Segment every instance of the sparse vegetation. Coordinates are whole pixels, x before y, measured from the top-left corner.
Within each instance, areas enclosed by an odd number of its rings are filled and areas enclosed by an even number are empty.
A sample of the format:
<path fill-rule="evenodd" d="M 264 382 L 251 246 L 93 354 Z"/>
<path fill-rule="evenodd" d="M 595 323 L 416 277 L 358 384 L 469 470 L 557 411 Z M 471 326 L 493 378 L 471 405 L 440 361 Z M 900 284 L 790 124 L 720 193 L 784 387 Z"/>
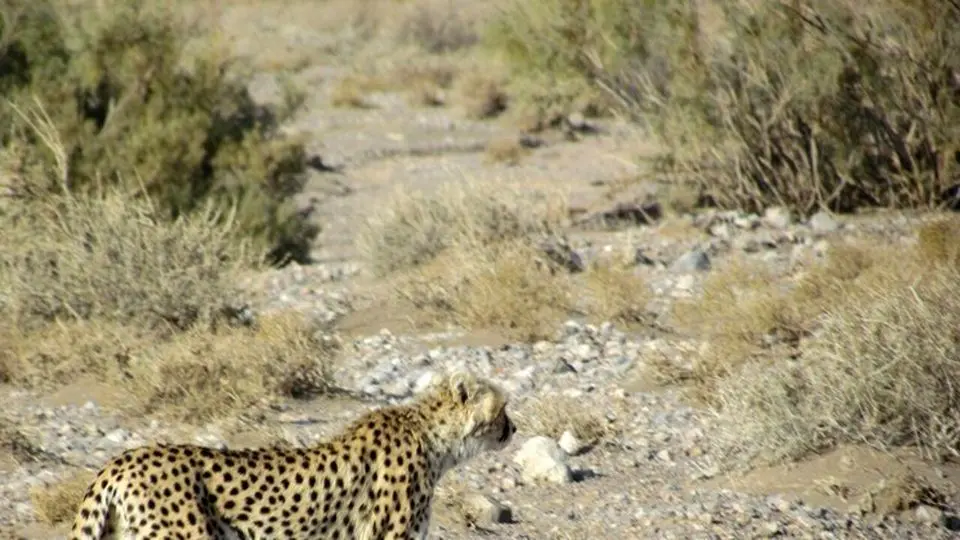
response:
<path fill-rule="evenodd" d="M 532 245 L 523 238 L 480 245 L 463 244 L 446 251 L 429 263 L 415 269 L 396 291 L 415 305 L 429 322 L 452 322 L 461 327 L 473 329 L 500 329 L 511 337 L 526 341 L 548 338 L 574 307 L 573 287 L 568 275 L 559 271 Z"/>
<path fill-rule="evenodd" d="M 960 395 L 952 383 L 960 373 L 956 352 L 960 305 L 957 300 L 957 274 L 954 268 L 942 268 L 907 276 L 890 267 L 862 283 L 856 296 L 849 296 L 828 307 L 820 318 L 818 335 L 805 346 L 798 360 L 748 365 L 718 385 L 718 396 L 725 418 L 736 419 L 738 440 L 732 445 L 766 459 L 794 459 L 844 443 L 864 443 L 884 449 L 905 445 L 916 446 L 931 459 L 955 458 L 960 450 Z"/>
<path fill-rule="evenodd" d="M 185 215 L 172 222 L 161 218 L 150 198 L 132 199 L 115 191 L 100 196 L 48 198 L 45 204 L 35 203 L 29 214 L 9 218 L 1 244 L 7 256 L 0 268 L 0 290 L 2 294 L 0 333 L 6 346 L 0 354 L 0 375 L 6 383 L 51 389 L 88 376 L 126 389 L 139 399 L 130 401 L 132 411 L 164 412 L 188 421 L 201 421 L 257 405 L 264 399 L 324 390 L 325 372 L 331 348 L 306 321 L 266 318 L 251 321 L 244 317 L 235 283 L 240 272 L 253 267 L 258 258 L 235 241 L 236 225 L 213 215 Z"/>
<path fill-rule="evenodd" d="M 473 72 L 463 76 L 457 80 L 456 89 L 462 107 L 466 116 L 473 119 L 483 119 L 495 117 L 507 109 L 508 97 L 500 81 L 485 74 Z"/>
<path fill-rule="evenodd" d="M 789 284 L 775 279 L 756 268 L 734 267 L 707 280 L 701 300 L 676 305 L 676 320 L 703 337 L 709 345 L 696 359 L 689 378 L 695 385 L 696 395 L 717 407 L 729 424 L 727 448 L 746 451 L 748 456 L 775 461 L 798 458 L 848 443 L 865 443 L 885 450 L 897 446 L 917 446 L 930 459 L 944 459 L 960 452 L 959 395 L 950 382 L 960 371 L 956 356 L 956 328 L 960 319 L 960 303 L 956 302 L 957 270 L 950 245 L 957 240 L 953 217 L 921 225 L 914 250 L 888 245 L 833 245 L 826 258 Z"/>
<path fill-rule="evenodd" d="M 775 275 L 759 264 L 734 263 L 719 269 L 705 280 L 703 294 L 695 299 L 677 301 L 673 310 L 674 321 L 681 327 L 709 343 L 706 350 L 699 356 L 689 377 L 699 385 L 697 395 L 709 402 L 713 401 L 714 384 L 756 358 L 793 351 L 816 333 L 820 316 L 833 306 L 843 304 L 863 294 L 863 287 L 901 254 L 889 248 L 856 243 L 839 243 L 831 246 L 822 262 L 816 263 L 808 270 L 791 280 Z"/>
<path fill-rule="evenodd" d="M 339 81 L 333 89 L 330 96 L 330 104 L 336 107 L 341 107 L 361 109 L 374 108 L 366 95 L 381 88 L 384 83 L 379 78 L 371 76 L 366 76 L 352 75 L 344 78 Z"/>
<path fill-rule="evenodd" d="M 582 276 L 586 310 L 594 320 L 600 323 L 609 322 L 624 324 L 634 324 L 645 320 L 647 303 L 652 295 L 645 281 L 636 275 L 633 265 L 618 258 L 594 262 Z"/>

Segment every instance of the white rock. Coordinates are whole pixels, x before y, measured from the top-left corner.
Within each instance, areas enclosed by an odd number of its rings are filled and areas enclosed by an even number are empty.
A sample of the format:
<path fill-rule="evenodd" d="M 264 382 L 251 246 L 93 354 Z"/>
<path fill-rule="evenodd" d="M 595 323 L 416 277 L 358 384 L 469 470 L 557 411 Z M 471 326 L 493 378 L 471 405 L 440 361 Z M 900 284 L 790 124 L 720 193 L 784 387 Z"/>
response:
<path fill-rule="evenodd" d="M 433 381 L 435 376 L 435 372 L 431 371 L 427 371 L 417 378 L 414 384 L 413 392 L 416 394 L 419 394 L 429 387 Z"/>
<path fill-rule="evenodd" d="M 129 433 L 125 430 L 121 428 L 118 428 L 105 435 L 105 439 L 114 444 L 121 444 L 126 441 L 129 437 Z"/>
<path fill-rule="evenodd" d="M 567 429 L 562 434 L 558 441 L 559 447 L 565 451 L 568 455 L 575 456 L 583 452 L 588 445 Z"/>
<path fill-rule="evenodd" d="M 521 475 L 525 481 L 530 482 L 545 481 L 553 483 L 563 484 L 572 482 L 573 478 L 572 472 L 566 462 L 566 454 L 554 440 L 548 437 L 536 436 L 526 441 L 515 456 L 514 461 L 521 469 Z"/>

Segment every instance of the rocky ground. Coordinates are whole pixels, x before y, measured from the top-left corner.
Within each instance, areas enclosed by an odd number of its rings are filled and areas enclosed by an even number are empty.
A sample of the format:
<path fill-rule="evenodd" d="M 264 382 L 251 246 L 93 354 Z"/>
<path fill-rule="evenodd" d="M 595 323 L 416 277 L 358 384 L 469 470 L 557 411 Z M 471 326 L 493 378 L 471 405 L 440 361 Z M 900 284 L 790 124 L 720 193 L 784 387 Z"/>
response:
<path fill-rule="evenodd" d="M 331 109 L 326 95 L 345 71 L 332 60 L 302 69 L 298 76 L 312 85 L 304 113 L 291 128 L 312 135 L 316 152 L 339 171 L 317 173 L 305 198 L 312 199 L 324 228 L 313 265 L 274 270 L 249 283 L 259 312 L 295 308 L 340 326 L 346 343 L 335 373 L 336 383 L 364 398 L 328 397 L 282 404 L 261 415 L 197 429 L 114 414 L 110 404 L 124 398 L 84 381 L 55 395 L 38 395 L 16 389 L 0 389 L 3 414 L 27 439 L 0 458 L 0 533 L 19 538 L 61 538 L 66 527 L 41 524 L 34 515 L 29 489 L 97 466 L 123 449 L 152 441 L 189 441 L 212 445 L 250 445 L 279 440 L 300 446 L 324 437 L 364 410 L 410 397 L 431 372 L 461 366 L 499 381 L 508 391 L 521 430 L 507 451 L 486 455 L 450 474 L 443 483 L 430 539 L 727 538 L 960 538 L 955 489 L 938 503 L 898 505 L 891 482 L 908 464 L 945 485 L 960 481 L 958 470 L 917 464 L 908 456 L 888 456 L 850 447 L 797 466 L 726 473 L 711 441 L 719 427 L 708 411 L 688 405 L 679 390 L 657 386 L 646 367 L 665 356 L 682 365 L 698 341 L 674 336 L 655 323 L 626 330 L 572 319 L 557 329 L 554 339 L 531 344 L 510 343 L 495 331 L 412 333 L 402 314 L 382 312 L 365 298 L 353 239 L 358 221 L 375 211 L 392 189 L 431 189 L 446 181 L 506 179 L 518 184 L 546 182 L 570 187 L 573 202 L 589 217 L 633 200 L 626 194 L 611 202 L 605 197 L 613 183 L 637 172 L 637 158 L 646 146 L 640 134 L 613 119 L 593 122 L 594 132 L 575 140 L 547 140 L 515 166 L 487 162 L 483 153 L 487 140 L 516 131 L 495 122 L 464 120 L 453 108 L 412 108 L 393 92 L 376 93 L 372 109 Z M 587 260 L 612 249 L 635 253 L 637 275 L 651 285 L 651 312 L 661 315 L 674 300 L 694 295 L 705 277 L 730 259 L 758 259 L 786 273 L 821 255 L 827 242 L 852 235 L 887 242 L 908 241 L 909 216 L 878 216 L 844 219 L 823 215 L 798 223 L 775 211 L 763 216 L 717 212 L 620 227 L 616 231 L 576 226 L 568 233 L 579 256 Z M 323 38 L 279 15 L 272 24 L 308 45 Z M 555 428 L 564 414 L 581 415 L 579 434 Z M 245 12 L 222 14 L 233 29 Z M 274 83 L 267 77 L 259 90 L 268 97 Z M 251 43 L 237 39 L 237 49 L 251 48 Z"/>

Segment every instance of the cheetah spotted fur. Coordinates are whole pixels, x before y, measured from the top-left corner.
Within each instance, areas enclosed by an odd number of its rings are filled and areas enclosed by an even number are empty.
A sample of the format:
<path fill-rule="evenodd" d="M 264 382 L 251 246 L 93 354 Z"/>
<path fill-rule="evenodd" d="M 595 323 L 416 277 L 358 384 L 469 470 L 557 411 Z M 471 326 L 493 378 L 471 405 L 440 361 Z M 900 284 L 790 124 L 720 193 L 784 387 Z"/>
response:
<path fill-rule="evenodd" d="M 70 540 L 98 540 L 103 538 L 211 540 L 294 539 L 423 540 L 427 536 L 433 492 L 443 473 L 485 451 L 503 449 L 517 430 L 506 412 L 506 399 L 500 389 L 485 379 L 461 372 L 436 378 L 422 396 L 408 404 L 382 408 L 368 413 L 332 439 L 309 448 L 218 450 L 191 445 L 142 447 L 124 452 L 103 467 L 84 496 L 70 534 Z"/>

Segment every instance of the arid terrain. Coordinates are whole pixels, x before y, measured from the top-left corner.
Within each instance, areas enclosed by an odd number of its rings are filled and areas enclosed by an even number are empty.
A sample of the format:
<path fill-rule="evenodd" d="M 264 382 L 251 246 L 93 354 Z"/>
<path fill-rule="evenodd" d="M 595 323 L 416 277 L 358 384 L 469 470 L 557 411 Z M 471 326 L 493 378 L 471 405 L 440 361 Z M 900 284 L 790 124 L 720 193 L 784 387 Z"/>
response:
<path fill-rule="evenodd" d="M 301 141 L 311 165 L 295 202 L 319 228 L 306 262 L 226 270 L 224 237 L 187 221 L 168 232 L 137 233 L 123 199 L 102 201 L 104 230 L 87 206 L 57 213 L 65 224 L 115 237 L 110 255 L 92 259 L 20 227 L 3 249 L 27 262 L 26 252 L 59 254 L 59 274 L 7 270 L 0 291 L 6 324 L 0 335 L 0 538 L 64 538 L 80 493 L 100 465 L 126 448 L 159 441 L 225 446 L 307 445 L 334 432 L 365 410 L 410 398 L 431 372 L 464 367 L 498 381 L 507 391 L 520 430 L 510 447 L 454 470 L 444 479 L 436 501 L 430 539 L 739 538 L 960 538 L 960 297 L 960 221 L 950 212 L 917 204 L 863 205 L 855 211 L 833 212 L 791 192 L 780 204 L 706 204 L 695 186 L 681 185 L 658 160 L 673 144 L 616 106 L 597 114 L 590 104 L 530 112 L 528 94 L 484 32 L 509 2 L 450 0 L 203 0 L 181 8 L 211 41 L 237 57 L 253 98 L 262 105 L 298 104 L 278 130 Z M 233 319 L 253 320 L 252 327 L 186 327 L 187 308 L 170 315 L 191 294 L 198 308 L 229 303 Z M 195 238 L 199 259 L 187 248 L 172 262 L 126 252 L 164 244 L 172 238 Z M 50 305 L 98 305 L 79 315 L 25 322 Z M 747 188 L 730 200 L 763 199 Z M 323 382 L 293 374 L 319 371 Z M 166 266 L 153 277 L 146 265 Z"/>

